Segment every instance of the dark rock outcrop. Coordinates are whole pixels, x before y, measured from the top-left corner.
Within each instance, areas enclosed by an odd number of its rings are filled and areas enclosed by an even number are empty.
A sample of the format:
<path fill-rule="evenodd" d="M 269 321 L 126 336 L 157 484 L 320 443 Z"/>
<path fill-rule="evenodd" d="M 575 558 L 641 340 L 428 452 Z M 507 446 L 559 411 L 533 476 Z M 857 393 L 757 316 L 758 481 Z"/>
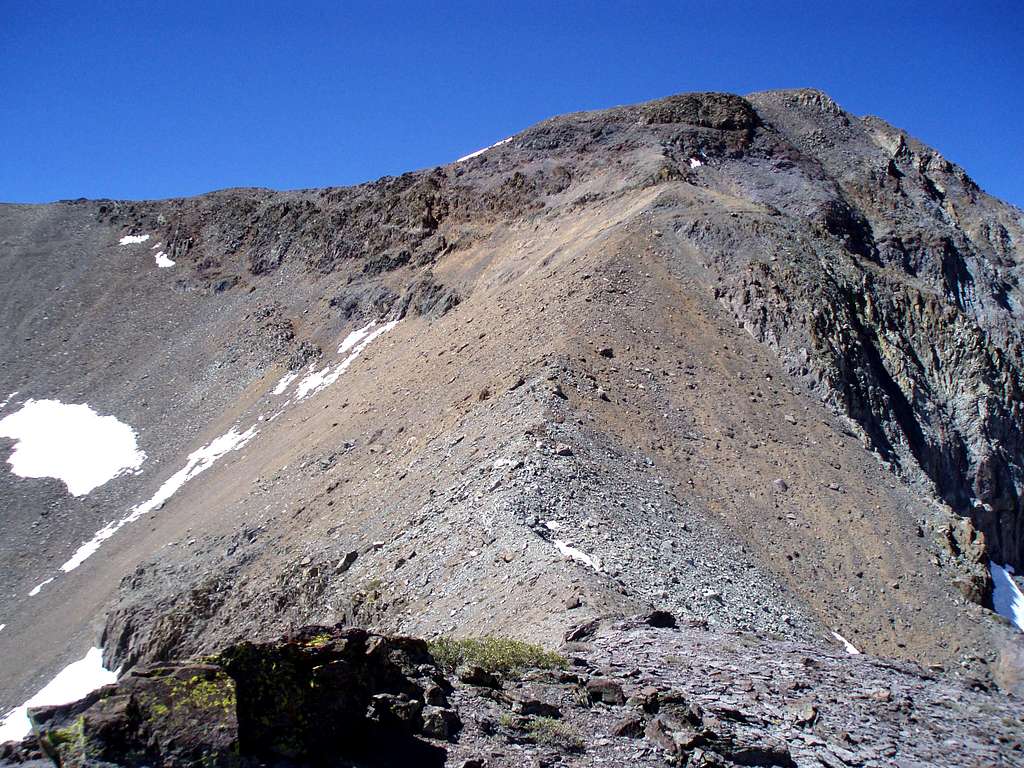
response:
<path fill-rule="evenodd" d="M 640 618 L 601 622 L 587 642 L 573 644 L 571 668 L 520 668 L 501 691 L 448 679 L 433 661 L 424 642 L 349 629 L 309 627 L 274 643 L 236 645 L 209 659 L 137 669 L 75 704 L 32 710 L 35 735 L 0 752 L 0 765 L 37 764 L 44 753 L 57 766 L 346 766 L 482 766 L 514 768 L 524 765 L 753 766 L 1024 765 L 1021 712 L 1013 701 L 915 666 L 833 652 L 821 647 L 771 642 L 738 634 L 654 627 Z M 445 705 L 424 703 L 431 685 L 447 691 Z"/>

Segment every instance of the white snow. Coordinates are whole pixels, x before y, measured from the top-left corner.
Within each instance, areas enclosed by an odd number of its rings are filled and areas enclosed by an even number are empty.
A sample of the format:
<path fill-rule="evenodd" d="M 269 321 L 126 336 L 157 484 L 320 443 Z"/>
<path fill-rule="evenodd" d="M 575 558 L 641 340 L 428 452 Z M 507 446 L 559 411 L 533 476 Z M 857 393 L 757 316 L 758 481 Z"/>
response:
<path fill-rule="evenodd" d="M 464 156 L 460 157 L 454 162 L 458 163 L 478 156 L 491 149 L 504 144 L 512 140 L 512 136 L 499 141 L 487 147 L 483 148 Z"/>
<path fill-rule="evenodd" d="M 691 169 L 699 167 L 704 164 L 700 159 L 692 156 L 689 160 L 689 165 Z"/>
<path fill-rule="evenodd" d="M 60 570 L 66 573 L 72 571 L 98 550 L 102 543 L 111 537 L 124 526 L 161 507 L 187 482 L 209 468 L 220 458 L 227 453 L 243 446 L 258 433 L 255 426 L 243 432 L 233 428 L 210 443 L 190 454 L 185 466 L 165 481 L 151 498 L 133 508 L 130 513 L 118 520 L 109 523 L 94 534 L 92 538 L 81 545 L 70 559 L 60 566 Z"/>
<path fill-rule="evenodd" d="M 838 632 L 832 631 L 833 637 L 843 645 L 847 653 L 851 655 L 859 655 L 860 651 Z"/>
<path fill-rule="evenodd" d="M 280 395 L 284 393 L 292 382 L 299 376 L 298 372 L 288 371 L 290 372 L 285 373 L 279 381 L 272 392 L 275 395 Z"/>
<path fill-rule="evenodd" d="M 149 240 L 150 236 L 149 234 L 144 234 L 142 235 L 128 235 L 121 238 L 119 242 L 122 245 L 138 244 Z"/>
<path fill-rule="evenodd" d="M 158 268 L 166 268 L 173 267 L 176 263 L 168 257 L 164 251 L 159 251 L 155 256 L 155 263 Z"/>
<path fill-rule="evenodd" d="M 598 559 L 590 556 L 578 549 L 567 544 L 566 542 L 555 539 L 554 543 L 562 555 L 568 558 L 592 568 L 599 573 L 601 572 L 601 565 Z"/>
<path fill-rule="evenodd" d="M 113 416 L 100 416 L 87 404 L 66 404 L 56 400 L 29 400 L 17 411 L 0 420 L 0 435 L 17 441 L 8 461 L 14 474 L 28 478 L 51 477 L 63 481 L 73 496 L 82 496 L 125 472 L 140 468 L 147 455 L 138 449 L 135 430 Z"/>
<path fill-rule="evenodd" d="M 12 398 L 16 396 L 19 393 L 16 391 L 8 395 L 0 404 L 0 410 L 4 409 L 8 405 Z"/>
<path fill-rule="evenodd" d="M 29 596 L 36 596 L 42 589 L 44 587 L 53 581 L 54 581 L 54 577 L 50 577 L 42 582 L 36 586 L 29 592 Z"/>
<path fill-rule="evenodd" d="M 320 370 L 311 372 L 301 379 L 297 385 L 296 394 L 298 400 L 302 400 L 309 396 L 318 392 L 334 383 L 366 348 L 373 341 L 396 326 L 398 321 L 391 321 L 377 328 L 375 321 L 360 329 L 354 331 L 348 335 L 339 347 L 339 354 L 348 353 L 347 357 L 334 366 L 326 366 Z"/>
<path fill-rule="evenodd" d="M 6 624 L 0 624 L 0 632 L 2 632 L 6 626 Z"/>
<path fill-rule="evenodd" d="M 994 583 L 993 600 L 993 605 L 996 612 L 1010 620 L 1019 630 L 1024 631 L 1024 596 L 1013 578 L 1014 570 L 1012 566 L 1000 566 L 990 561 L 990 571 Z"/>
<path fill-rule="evenodd" d="M 43 688 L 20 706 L 8 712 L 0 722 L 0 743 L 20 740 L 30 733 L 31 725 L 26 712 L 31 707 L 63 704 L 76 701 L 102 686 L 116 682 L 117 673 L 106 670 L 103 666 L 101 648 L 91 648 L 83 659 L 70 664 L 62 670 Z"/>

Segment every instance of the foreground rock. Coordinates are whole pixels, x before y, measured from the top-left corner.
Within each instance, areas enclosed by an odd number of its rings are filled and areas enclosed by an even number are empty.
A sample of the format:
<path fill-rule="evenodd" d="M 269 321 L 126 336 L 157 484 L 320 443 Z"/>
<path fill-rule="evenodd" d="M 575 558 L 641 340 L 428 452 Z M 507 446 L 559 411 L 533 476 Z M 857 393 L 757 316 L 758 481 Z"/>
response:
<path fill-rule="evenodd" d="M 599 622 L 574 633 L 560 656 L 501 641 L 484 641 L 476 675 L 454 674 L 460 645 L 453 642 L 435 660 L 424 640 L 376 635 L 359 629 L 308 627 L 288 638 L 265 644 L 240 643 L 206 659 L 134 669 L 117 682 L 74 704 L 32 710 L 35 735 L 0 754 L 0 764 L 46 764 L 47 758 L 58 766 L 259 766 L 514 766 L 533 765 L 752 766 L 1024 765 L 1024 723 L 1019 702 L 915 666 L 788 643 L 771 643 L 738 633 L 714 633 L 692 626 L 674 627 L 645 618 Z"/>

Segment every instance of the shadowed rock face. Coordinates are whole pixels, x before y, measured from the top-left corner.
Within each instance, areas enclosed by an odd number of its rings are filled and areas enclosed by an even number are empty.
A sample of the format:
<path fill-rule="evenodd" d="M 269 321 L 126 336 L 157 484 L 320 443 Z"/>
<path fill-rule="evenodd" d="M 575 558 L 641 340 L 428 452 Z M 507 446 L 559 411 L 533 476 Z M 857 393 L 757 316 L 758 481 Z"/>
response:
<path fill-rule="evenodd" d="M 835 630 L 863 651 L 931 664 L 1012 690 L 1020 684 L 1020 634 L 992 614 L 989 560 L 1024 567 L 1021 273 L 1022 212 L 983 193 L 959 167 L 882 120 L 849 115 L 820 91 L 801 90 L 750 94 L 684 94 L 648 103 L 549 119 L 468 160 L 353 187 L 283 192 L 239 189 L 159 202 L 80 201 L 0 208 L 0 323 L 12 331 L 0 339 L 0 394 L 85 402 L 134 426 L 151 463 L 81 498 L 69 498 L 54 481 L 0 476 L 5 507 L 0 576 L 11 592 L 0 600 L 0 708 L 24 702 L 103 623 L 107 666 L 132 669 L 280 636 L 294 626 L 338 623 L 412 635 L 501 633 L 552 645 L 570 624 L 664 607 L 689 620 L 770 636 L 831 642 Z M 28 592 L 104 525 L 150 497 L 193 451 L 234 426 L 259 432 L 143 520 L 119 530 L 95 556 L 30 598 Z M 399 321 L 325 390 L 302 401 L 283 378 L 341 363 L 340 340 L 371 322 Z M 143 234 L 142 245 L 118 246 L 120 237 Z M 155 267 L 156 244 L 175 266 Z"/>

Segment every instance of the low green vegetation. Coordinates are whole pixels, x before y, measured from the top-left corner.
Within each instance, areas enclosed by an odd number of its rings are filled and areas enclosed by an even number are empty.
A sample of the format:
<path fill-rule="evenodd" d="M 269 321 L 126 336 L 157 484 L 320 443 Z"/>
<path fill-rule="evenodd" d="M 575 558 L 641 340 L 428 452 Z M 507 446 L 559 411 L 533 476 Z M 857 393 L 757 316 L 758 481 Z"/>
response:
<path fill-rule="evenodd" d="M 571 751 L 581 751 L 584 747 L 584 741 L 577 731 L 569 724 L 555 718 L 542 716 L 524 718 L 510 713 L 503 713 L 499 718 L 499 725 L 518 734 L 520 738 L 526 741 L 545 746 L 559 748 Z"/>
<path fill-rule="evenodd" d="M 568 724 L 556 719 L 548 717 L 536 717 L 531 719 L 527 726 L 527 733 L 530 739 L 536 743 L 547 746 L 563 748 L 574 751 L 583 750 L 584 743 L 579 734 Z"/>
<path fill-rule="evenodd" d="M 479 666 L 489 672 L 511 677 L 517 676 L 530 669 L 553 669 L 567 667 L 568 661 L 558 653 L 549 651 L 540 646 L 508 638 L 485 636 L 478 638 L 457 639 L 439 638 L 430 641 L 429 648 L 433 657 L 441 667 L 450 671 L 463 664 Z"/>

